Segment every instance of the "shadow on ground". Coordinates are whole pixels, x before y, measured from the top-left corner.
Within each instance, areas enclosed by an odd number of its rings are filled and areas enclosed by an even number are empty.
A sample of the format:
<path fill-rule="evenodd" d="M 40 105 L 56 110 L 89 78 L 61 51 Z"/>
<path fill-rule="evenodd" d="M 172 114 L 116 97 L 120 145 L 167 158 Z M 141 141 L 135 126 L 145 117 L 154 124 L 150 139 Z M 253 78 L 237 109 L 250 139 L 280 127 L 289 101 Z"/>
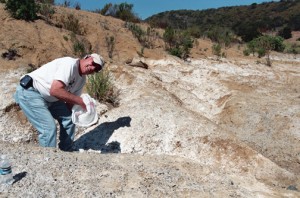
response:
<path fill-rule="evenodd" d="M 88 149 L 96 150 L 100 150 L 102 154 L 103 153 L 117 153 L 121 152 L 120 143 L 116 141 L 111 142 L 107 144 L 107 142 L 111 136 L 114 132 L 116 130 L 122 127 L 130 127 L 131 118 L 128 116 L 124 117 L 122 117 L 113 122 L 106 122 L 101 124 L 97 127 L 89 132 L 83 135 L 74 142 L 74 148 L 77 152 L 79 149 L 90 150 Z"/>
<path fill-rule="evenodd" d="M 12 183 L 15 183 L 19 181 L 27 175 L 27 172 L 22 172 L 20 173 L 19 173 L 13 176 L 14 182 Z"/>

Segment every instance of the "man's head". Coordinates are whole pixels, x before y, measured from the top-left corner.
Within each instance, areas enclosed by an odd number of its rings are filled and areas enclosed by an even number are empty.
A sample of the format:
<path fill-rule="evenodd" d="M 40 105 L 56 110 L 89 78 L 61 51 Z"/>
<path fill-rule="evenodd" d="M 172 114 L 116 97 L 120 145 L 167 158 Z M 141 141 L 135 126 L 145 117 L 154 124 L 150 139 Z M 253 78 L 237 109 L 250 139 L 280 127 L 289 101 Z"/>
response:
<path fill-rule="evenodd" d="M 96 72 L 98 72 L 102 70 L 105 64 L 104 58 L 99 55 L 99 54 L 94 53 L 92 54 L 86 55 L 82 60 L 81 58 L 80 64 L 81 74 L 85 75 L 90 74 Z"/>
<path fill-rule="evenodd" d="M 105 61 L 104 61 L 103 57 L 99 56 L 101 55 L 94 53 L 90 55 L 87 55 L 91 57 L 92 57 L 93 61 L 94 64 L 98 65 L 98 67 L 96 71 L 97 72 L 98 72 L 103 69 L 104 65 L 105 65 Z"/>

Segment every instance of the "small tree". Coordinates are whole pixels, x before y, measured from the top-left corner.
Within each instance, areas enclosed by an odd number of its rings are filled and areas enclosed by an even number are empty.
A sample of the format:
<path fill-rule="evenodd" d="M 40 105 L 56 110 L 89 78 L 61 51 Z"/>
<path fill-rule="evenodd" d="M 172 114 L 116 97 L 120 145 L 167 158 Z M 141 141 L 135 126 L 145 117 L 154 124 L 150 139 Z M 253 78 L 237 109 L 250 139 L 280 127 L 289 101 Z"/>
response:
<path fill-rule="evenodd" d="M 266 56 L 267 65 L 271 67 L 270 52 L 273 50 L 281 52 L 284 50 L 285 46 L 283 43 L 283 39 L 284 40 L 282 37 L 265 35 L 252 40 L 252 41 L 248 43 L 248 47 L 250 51 L 259 53 L 258 54 L 258 57 L 261 57 Z"/>
<path fill-rule="evenodd" d="M 119 3 L 118 9 L 116 13 L 116 17 L 121 19 L 125 21 L 131 21 L 131 20 L 133 16 L 132 10 L 133 8 L 133 4 L 121 3 L 120 5 Z"/>

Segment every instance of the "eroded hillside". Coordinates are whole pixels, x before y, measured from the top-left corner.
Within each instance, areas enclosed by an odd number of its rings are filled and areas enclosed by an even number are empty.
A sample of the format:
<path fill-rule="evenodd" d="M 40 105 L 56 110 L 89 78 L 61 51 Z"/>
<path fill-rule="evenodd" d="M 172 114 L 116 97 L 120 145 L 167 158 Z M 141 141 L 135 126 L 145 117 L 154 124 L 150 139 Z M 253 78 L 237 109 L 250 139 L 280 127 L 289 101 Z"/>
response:
<path fill-rule="evenodd" d="M 74 197 L 266 197 L 299 197 L 300 167 L 300 122 L 300 97 L 299 92 L 300 58 L 281 54 L 272 54 L 273 65 L 269 68 L 253 57 L 243 58 L 237 48 L 228 49 L 228 59 L 218 59 L 206 51 L 199 49 L 210 48 L 210 42 L 202 40 L 197 48 L 192 49 L 192 57 L 189 62 L 167 55 L 163 50 L 163 44 L 158 40 L 156 48 L 145 51 L 145 57 L 139 57 L 137 53 L 141 47 L 138 42 L 124 26 L 124 22 L 109 17 L 105 17 L 89 12 L 58 8 L 53 23 L 63 14 L 71 12 L 78 16 L 86 31 L 82 39 L 86 39 L 92 50 L 102 54 L 109 62 L 108 66 L 114 77 L 115 86 L 120 90 L 120 107 L 110 109 L 104 104 L 98 104 L 97 108 L 100 118 L 97 124 L 89 128 L 78 128 L 75 144 L 76 152 L 67 153 L 54 149 L 45 149 L 38 147 L 35 138 L 35 132 L 14 103 L 12 96 L 19 77 L 25 73 L 29 63 L 38 66 L 54 58 L 66 55 L 73 55 L 70 40 L 63 39 L 70 32 L 39 20 L 31 23 L 14 20 L 5 12 L 1 3 L 0 16 L 3 23 L 0 30 L 0 53 L 10 48 L 16 48 L 20 56 L 14 60 L 1 59 L 0 87 L 1 99 L 0 131 L 3 138 L 0 146 L 2 152 L 10 155 L 18 181 L 8 189 L 1 189 L 4 196 L 41 197 L 45 196 Z M 114 35 L 116 39 L 116 51 L 112 59 L 108 58 L 104 41 L 106 35 Z M 127 65 L 125 61 L 133 58 L 148 65 L 148 69 Z"/>

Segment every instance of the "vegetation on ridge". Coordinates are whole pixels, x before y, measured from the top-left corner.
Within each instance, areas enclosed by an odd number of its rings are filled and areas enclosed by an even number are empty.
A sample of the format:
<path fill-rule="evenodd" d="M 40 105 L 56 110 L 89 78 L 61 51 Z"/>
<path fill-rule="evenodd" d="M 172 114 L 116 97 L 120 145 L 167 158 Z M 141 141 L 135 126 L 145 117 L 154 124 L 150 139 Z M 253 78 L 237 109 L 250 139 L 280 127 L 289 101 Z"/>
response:
<path fill-rule="evenodd" d="M 121 19 L 122 20 L 128 22 L 139 22 L 140 20 L 138 16 L 133 12 L 133 4 L 129 4 L 125 2 L 126 3 L 114 4 L 110 3 L 105 5 L 100 11 L 100 14 L 107 16 L 110 16 Z"/>
<path fill-rule="evenodd" d="M 205 37 L 214 42 L 212 49 L 213 54 L 219 57 L 225 57 L 226 53 L 221 49 L 225 46 L 225 49 L 234 43 L 247 42 L 247 49 L 243 51 L 245 55 L 254 54 L 253 49 L 253 44 L 258 45 L 258 40 L 265 40 L 265 36 L 271 31 L 277 35 L 274 39 L 280 41 L 283 47 L 284 39 L 289 39 L 292 35 L 292 31 L 296 30 L 300 30 L 300 0 L 282 0 L 279 2 L 273 2 L 258 4 L 255 3 L 249 6 L 237 6 L 199 11 L 184 10 L 164 12 L 153 16 L 146 20 L 149 24 L 146 30 L 139 25 L 140 19 L 133 11 L 133 4 L 124 3 L 116 4 L 107 4 L 100 10 L 94 11 L 103 15 L 108 15 L 125 21 L 125 27 L 129 29 L 141 45 L 141 52 L 136 52 L 142 57 L 145 48 L 154 49 L 155 41 L 159 38 L 165 42 L 165 50 L 172 55 L 185 59 L 189 57 L 190 50 L 194 45 L 195 38 Z M 16 0 L 0 0 L 1 3 L 5 3 L 7 9 L 14 18 L 26 20 L 34 20 L 41 17 L 50 24 L 51 18 L 54 13 L 52 6 L 55 0 L 28 0 L 24 1 Z M 91 47 L 83 44 L 85 30 L 76 16 L 72 14 L 64 14 L 54 23 L 57 27 L 66 29 L 70 31 L 70 41 L 73 42 L 73 51 L 75 55 L 82 56 L 90 51 Z M 115 37 L 106 37 L 107 52 L 111 59 L 113 56 Z M 295 54 L 300 53 L 299 46 L 296 42 L 291 45 L 287 44 L 286 52 Z M 267 54 L 260 46 L 256 46 L 255 51 L 261 57 Z M 155 31 L 154 26 L 164 27 L 165 31 L 161 36 Z M 70 1 L 66 1 L 60 6 L 70 7 Z M 80 10 L 80 4 L 76 3 L 74 9 Z M 271 47 L 270 50 L 279 50 Z M 66 40 L 69 37 L 65 36 Z"/>
<path fill-rule="evenodd" d="M 224 7 L 217 9 L 209 9 L 200 11 L 188 10 L 167 11 L 152 16 L 146 19 L 146 21 L 153 26 L 162 28 L 171 27 L 175 29 L 178 29 L 190 31 L 193 37 L 207 36 L 208 32 L 215 28 L 226 29 L 230 30 L 247 42 L 259 36 L 268 31 L 272 31 L 286 27 L 290 28 L 292 31 L 296 31 L 300 30 L 300 0 L 282 0 L 279 2 L 273 2 L 258 4 L 254 3 L 249 6 L 242 6 Z"/>

